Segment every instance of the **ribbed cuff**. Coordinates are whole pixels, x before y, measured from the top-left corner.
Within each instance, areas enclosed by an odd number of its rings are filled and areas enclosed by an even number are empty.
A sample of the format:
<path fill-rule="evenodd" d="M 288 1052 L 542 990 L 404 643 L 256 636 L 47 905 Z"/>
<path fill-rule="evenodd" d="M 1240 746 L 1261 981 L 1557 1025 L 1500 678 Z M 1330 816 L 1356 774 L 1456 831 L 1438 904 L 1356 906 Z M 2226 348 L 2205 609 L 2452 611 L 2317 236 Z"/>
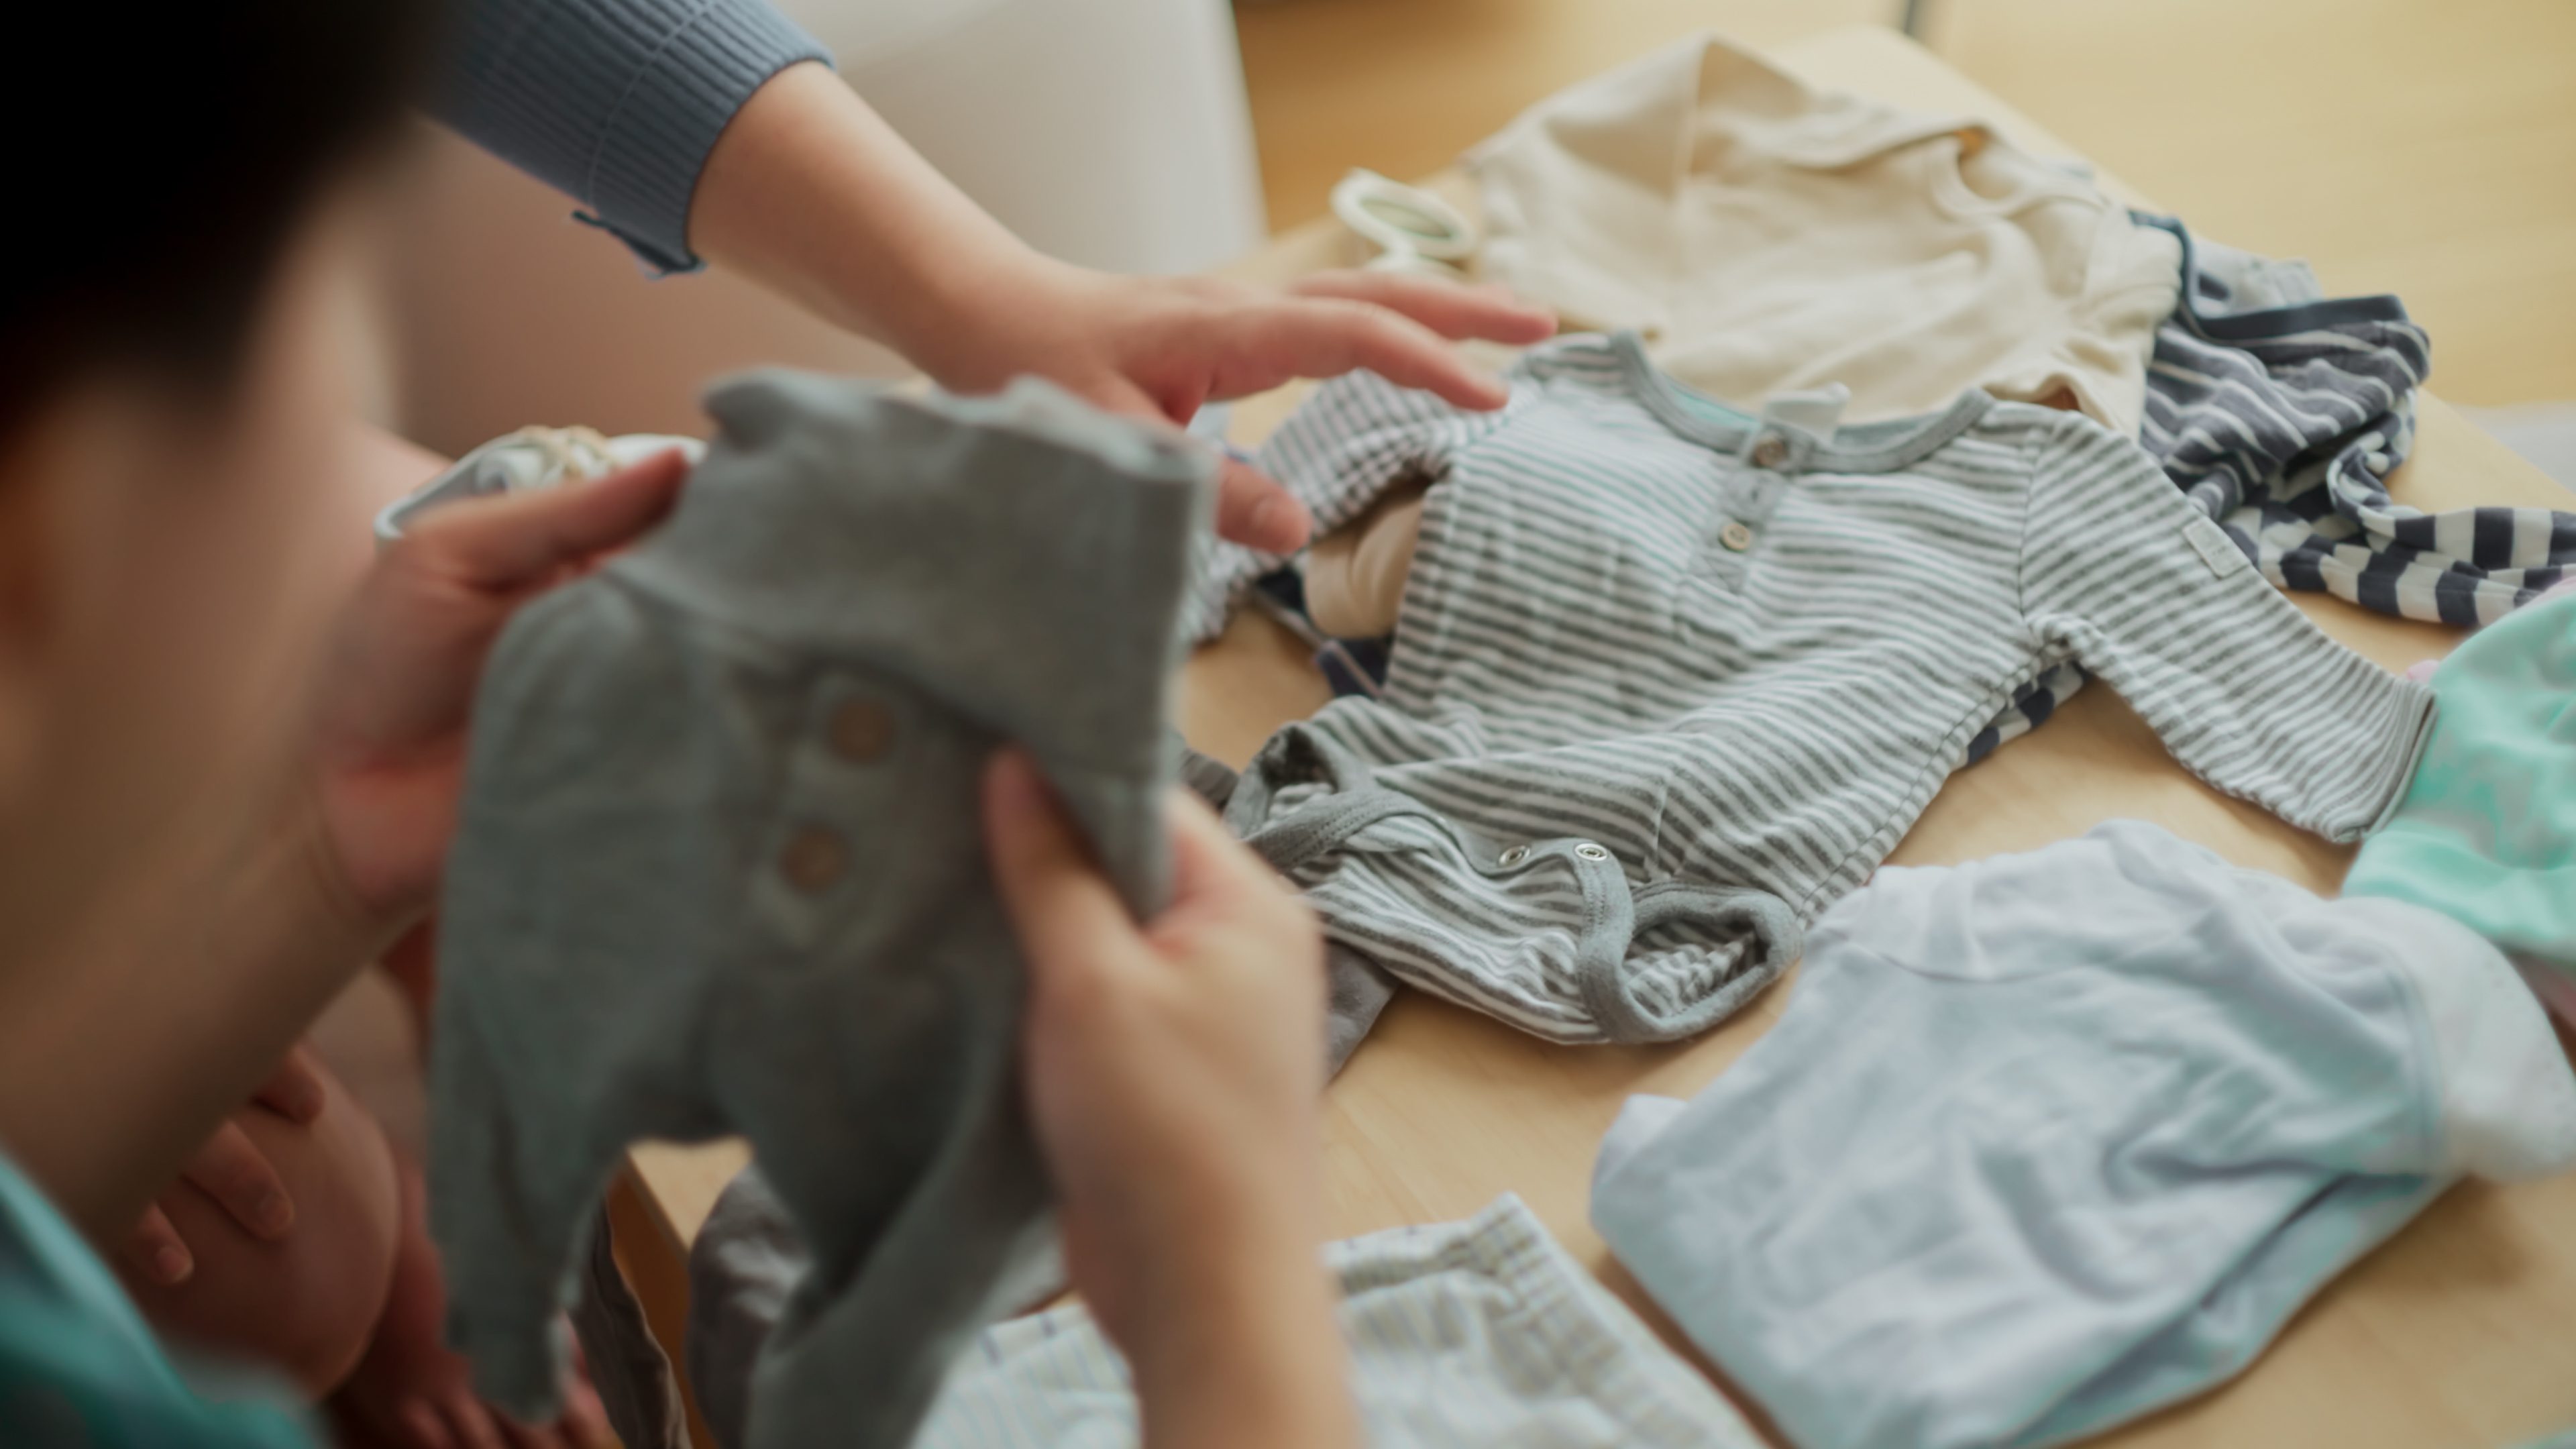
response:
<path fill-rule="evenodd" d="M 467 138 L 582 203 L 581 219 L 613 232 L 657 273 L 685 272 L 703 265 L 686 244 L 689 209 L 700 172 L 716 141 L 743 104 L 777 71 L 806 60 L 830 61 L 827 51 L 763 0 L 473 0 L 465 12 L 437 114 Z"/>
<path fill-rule="evenodd" d="M 661 273 L 692 271 L 704 266 L 687 245 L 688 215 L 699 175 L 718 138 L 744 103 L 779 70 L 810 59 L 830 63 L 830 53 L 762 0 L 710 0 L 651 57 L 608 117 L 593 156 L 585 196 L 597 220 Z"/>

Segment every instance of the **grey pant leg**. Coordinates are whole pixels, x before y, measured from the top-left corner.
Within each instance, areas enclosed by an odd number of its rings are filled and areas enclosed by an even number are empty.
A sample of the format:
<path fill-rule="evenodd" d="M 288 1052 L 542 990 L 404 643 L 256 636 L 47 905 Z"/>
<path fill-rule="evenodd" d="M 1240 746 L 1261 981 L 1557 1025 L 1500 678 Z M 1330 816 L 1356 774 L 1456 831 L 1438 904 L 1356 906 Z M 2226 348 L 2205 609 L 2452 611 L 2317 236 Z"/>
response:
<path fill-rule="evenodd" d="M 756 1166 L 744 1169 L 722 1192 L 696 1239 L 689 1258 L 690 1303 L 685 1352 L 688 1373 L 702 1414 L 722 1449 L 737 1449 L 744 1444 L 755 1362 L 782 1315 L 792 1291 L 813 1261 L 774 1192 Z"/>
<path fill-rule="evenodd" d="M 1222 812 L 1237 783 L 1238 775 L 1233 769 L 1180 743 L 1176 732 L 1170 741 L 1178 759 L 1177 776 L 1180 782 L 1216 810 Z"/>
<path fill-rule="evenodd" d="M 610 1219 L 603 1208 L 596 1216 L 581 1277 L 581 1291 L 570 1318 L 610 1425 L 626 1449 L 688 1449 L 685 1409 L 669 1359 L 653 1337 L 644 1314 L 614 1260 Z"/>
<path fill-rule="evenodd" d="M 1397 987 L 1393 978 L 1360 954 L 1339 942 L 1327 942 L 1328 995 L 1328 1073 L 1337 1074 L 1375 1022 Z"/>
<path fill-rule="evenodd" d="M 1328 993 L 1328 1073 L 1337 1074 L 1373 1025 L 1397 987 L 1394 979 L 1354 950 L 1336 941 L 1327 945 Z M 1239 778 L 1236 771 L 1179 743 L 1176 734 L 1172 743 L 1178 757 L 1178 775 L 1182 783 L 1221 813 L 1231 798 Z"/>

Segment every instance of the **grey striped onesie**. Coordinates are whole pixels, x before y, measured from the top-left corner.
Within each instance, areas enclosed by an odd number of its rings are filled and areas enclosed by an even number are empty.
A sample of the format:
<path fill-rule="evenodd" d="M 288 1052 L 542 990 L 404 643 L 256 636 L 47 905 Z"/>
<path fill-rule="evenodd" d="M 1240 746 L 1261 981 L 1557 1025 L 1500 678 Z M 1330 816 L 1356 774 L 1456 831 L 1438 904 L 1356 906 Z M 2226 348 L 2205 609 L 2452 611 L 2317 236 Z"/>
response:
<path fill-rule="evenodd" d="M 1646 1041 L 1687 1037 L 1726 1017 L 1797 957 L 1802 927 L 1871 874 L 2015 691 L 2063 660 L 2080 662 L 2124 695 L 2185 765 L 2216 787 L 2338 841 L 2364 834 L 2401 793 L 2431 716 L 2432 694 L 2337 645 L 2278 594 L 2137 446 L 2081 416 L 1966 393 L 1938 415 L 1837 429 L 1829 439 L 1720 406 L 1663 377 L 1628 335 L 1560 339 L 1523 357 L 1505 410 L 1472 415 L 1362 373 L 1328 384 L 1273 437 L 1261 460 L 1333 528 L 1403 475 L 1434 477 L 1383 697 L 1344 697 L 1271 739 L 1228 804 L 1228 822 L 1306 890 L 1335 942 L 1412 984 L 1561 1042 Z M 1227 549 L 1203 572 L 1202 625 L 1268 561 Z"/>

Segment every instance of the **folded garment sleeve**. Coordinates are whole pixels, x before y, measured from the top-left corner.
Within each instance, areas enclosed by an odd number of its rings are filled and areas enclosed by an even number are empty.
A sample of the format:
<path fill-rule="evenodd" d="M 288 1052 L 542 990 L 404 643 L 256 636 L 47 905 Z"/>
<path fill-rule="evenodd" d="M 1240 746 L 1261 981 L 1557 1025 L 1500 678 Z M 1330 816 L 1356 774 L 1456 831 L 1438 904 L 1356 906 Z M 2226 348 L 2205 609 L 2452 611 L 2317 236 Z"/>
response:
<path fill-rule="evenodd" d="M 432 104 L 435 116 L 483 148 L 574 198 L 585 210 L 576 215 L 617 235 L 650 267 L 666 274 L 702 266 L 687 244 L 688 212 L 700 171 L 720 134 L 741 106 L 775 73 L 799 61 L 831 59 L 817 42 L 762 0 L 467 0 L 458 15 L 447 67 Z"/>
<path fill-rule="evenodd" d="M 2403 792 L 2430 726 L 2435 700 L 2427 687 L 2391 673 L 2332 639 L 2263 580 L 2236 544 L 2166 480 L 2146 452 L 2090 420 L 2069 414 L 2038 440 L 2020 563 L 2022 609 L 2043 648 L 2074 658 L 2112 685 L 2159 735 L 2173 755 L 2207 783 L 2334 841 L 2355 841 L 2380 822 Z"/>
<path fill-rule="evenodd" d="M 1356 518 L 1399 480 L 1417 477 L 1436 481 L 1445 471 L 1447 459 L 1485 436 L 1534 399 L 1535 382 L 1516 378 L 1511 403 L 1499 412 L 1473 413 L 1451 406 L 1430 393 L 1401 387 L 1372 372 L 1358 371 L 1327 382 L 1281 426 L 1262 447 L 1255 462 L 1309 508 L 1318 539 Z M 1184 629 L 1194 642 L 1212 638 L 1223 628 L 1228 611 L 1256 579 L 1283 564 L 1284 558 L 1213 540 L 1194 566 L 1192 591 L 1184 606 Z"/>

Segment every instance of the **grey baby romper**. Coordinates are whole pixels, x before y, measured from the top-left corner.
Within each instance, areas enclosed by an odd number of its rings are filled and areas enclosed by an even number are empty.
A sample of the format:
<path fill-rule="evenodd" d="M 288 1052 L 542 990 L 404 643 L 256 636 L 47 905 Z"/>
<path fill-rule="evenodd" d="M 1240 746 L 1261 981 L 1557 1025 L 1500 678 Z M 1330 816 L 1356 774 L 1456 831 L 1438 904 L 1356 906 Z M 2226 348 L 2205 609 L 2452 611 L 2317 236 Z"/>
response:
<path fill-rule="evenodd" d="M 632 1140 L 745 1134 L 815 1257 L 754 1376 L 748 1445 L 898 1445 L 908 1438 L 955 1351 L 1048 1255 L 1048 1189 L 1024 1119 L 1014 1061 L 1023 968 L 984 864 L 977 800 L 983 764 L 1006 739 L 1035 755 L 1132 910 L 1147 915 L 1166 891 L 1164 698 L 1189 547 L 1205 516 L 1214 462 L 1030 381 L 996 400 L 904 399 L 854 383 L 774 371 L 719 383 L 707 403 L 722 430 L 669 524 L 640 547 L 525 608 L 496 646 L 478 706 L 460 831 L 447 876 L 433 1070 L 430 1219 L 448 1269 L 451 1340 L 473 1359 L 478 1390 L 515 1415 L 538 1420 L 554 1405 L 562 1362 L 554 1327 L 597 1196 Z"/>

